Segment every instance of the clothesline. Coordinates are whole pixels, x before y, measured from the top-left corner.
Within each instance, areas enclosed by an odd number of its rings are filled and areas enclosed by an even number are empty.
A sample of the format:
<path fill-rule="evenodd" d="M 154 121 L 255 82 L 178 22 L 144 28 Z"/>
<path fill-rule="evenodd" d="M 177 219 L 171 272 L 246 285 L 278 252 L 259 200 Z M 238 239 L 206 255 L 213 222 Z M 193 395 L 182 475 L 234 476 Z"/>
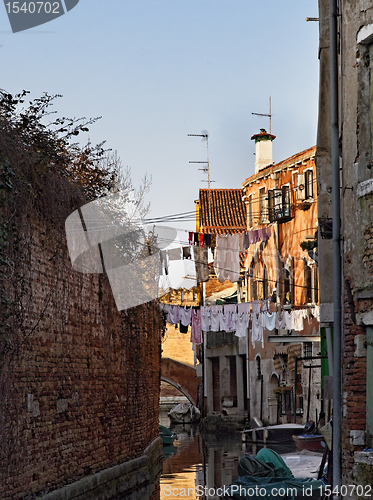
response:
<path fill-rule="evenodd" d="M 167 323 L 176 325 L 180 325 L 180 333 L 187 333 L 189 324 L 191 327 L 191 343 L 202 344 L 202 331 L 210 331 L 217 332 L 221 331 L 234 332 L 237 337 L 245 337 L 250 329 L 252 343 L 255 347 L 255 341 L 260 341 L 264 348 L 264 329 L 271 331 L 278 329 L 300 331 L 304 330 L 304 320 L 312 321 L 315 317 L 319 322 L 319 305 L 311 308 L 288 311 L 287 310 L 269 313 L 269 299 L 235 304 L 230 304 L 210 306 L 200 306 L 200 308 L 191 308 L 170 304 L 160 304 L 161 309 L 167 316 Z"/>

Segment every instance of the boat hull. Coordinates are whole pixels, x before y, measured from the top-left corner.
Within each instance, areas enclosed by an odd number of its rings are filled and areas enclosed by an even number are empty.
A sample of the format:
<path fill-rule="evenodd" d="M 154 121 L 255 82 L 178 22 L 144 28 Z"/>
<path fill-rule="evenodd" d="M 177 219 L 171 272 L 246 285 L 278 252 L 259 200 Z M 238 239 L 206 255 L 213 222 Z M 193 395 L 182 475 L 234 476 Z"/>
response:
<path fill-rule="evenodd" d="M 325 446 L 325 443 L 323 435 L 315 434 L 303 434 L 299 435 L 294 435 L 293 438 L 296 444 L 298 450 L 320 451 L 324 450 L 323 442 Z"/>

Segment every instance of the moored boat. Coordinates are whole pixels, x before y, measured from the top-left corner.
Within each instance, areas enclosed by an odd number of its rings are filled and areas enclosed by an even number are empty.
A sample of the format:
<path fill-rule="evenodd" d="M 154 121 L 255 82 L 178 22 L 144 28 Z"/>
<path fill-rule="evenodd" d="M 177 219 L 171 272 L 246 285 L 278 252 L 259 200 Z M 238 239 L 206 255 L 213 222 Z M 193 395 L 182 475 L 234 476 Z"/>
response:
<path fill-rule="evenodd" d="M 190 403 L 180 403 L 170 410 L 168 414 L 169 418 L 172 423 L 197 423 L 200 419 L 200 411 L 195 406 Z"/>
<path fill-rule="evenodd" d="M 325 442 L 324 438 L 322 434 L 302 434 L 298 435 L 293 435 L 293 439 L 295 442 L 298 450 L 321 451 L 325 450 Z"/>
<path fill-rule="evenodd" d="M 243 441 L 252 441 L 253 443 L 266 444 L 266 443 L 273 444 L 277 444 L 281 443 L 292 442 L 293 438 L 293 435 L 296 435 L 304 433 L 304 426 L 299 424 L 280 424 L 270 426 L 260 427 L 249 429 L 243 431 Z"/>
<path fill-rule="evenodd" d="M 175 433 L 166 427 L 162 425 L 159 425 L 159 435 L 161 438 L 164 446 L 171 445 L 176 438 L 177 437 L 176 433 Z"/>

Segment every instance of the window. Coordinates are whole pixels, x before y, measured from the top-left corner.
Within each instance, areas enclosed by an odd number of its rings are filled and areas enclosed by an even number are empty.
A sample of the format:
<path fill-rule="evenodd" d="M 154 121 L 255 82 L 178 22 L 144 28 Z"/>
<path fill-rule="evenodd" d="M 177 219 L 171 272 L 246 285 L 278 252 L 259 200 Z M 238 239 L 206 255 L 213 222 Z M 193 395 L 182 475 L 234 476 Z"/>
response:
<path fill-rule="evenodd" d="M 269 298 L 268 297 L 268 273 L 266 265 L 264 263 L 263 272 L 263 299 Z"/>
<path fill-rule="evenodd" d="M 267 223 L 268 221 L 268 199 L 265 192 L 265 188 L 264 187 L 259 189 L 259 203 L 260 219 L 260 223 Z"/>
<path fill-rule="evenodd" d="M 313 198 L 313 170 L 310 169 L 305 171 L 305 197 L 306 199 Z"/>
<path fill-rule="evenodd" d="M 268 192 L 268 206 L 269 220 L 270 222 L 279 221 L 279 222 L 289 220 L 292 216 L 290 197 L 290 188 L 287 184 L 280 189 L 273 189 Z"/>
<path fill-rule="evenodd" d="M 251 193 L 249 196 L 248 208 L 249 222 L 249 227 L 253 227 L 253 196 Z"/>
<path fill-rule="evenodd" d="M 260 381 L 262 379 L 261 364 L 261 360 L 260 356 L 258 356 L 256 357 L 257 373 L 257 377 Z"/>
<path fill-rule="evenodd" d="M 313 197 L 313 169 L 309 169 L 302 173 L 296 173 L 296 186 L 295 190 L 296 200 L 303 201 Z"/>
<path fill-rule="evenodd" d="M 304 258 L 304 302 L 306 303 L 310 303 L 313 301 L 312 286 L 312 270 L 310 266 L 308 266 L 306 261 Z"/>
<path fill-rule="evenodd" d="M 304 357 L 312 357 L 312 342 L 304 342 L 303 345 L 303 353 Z"/>

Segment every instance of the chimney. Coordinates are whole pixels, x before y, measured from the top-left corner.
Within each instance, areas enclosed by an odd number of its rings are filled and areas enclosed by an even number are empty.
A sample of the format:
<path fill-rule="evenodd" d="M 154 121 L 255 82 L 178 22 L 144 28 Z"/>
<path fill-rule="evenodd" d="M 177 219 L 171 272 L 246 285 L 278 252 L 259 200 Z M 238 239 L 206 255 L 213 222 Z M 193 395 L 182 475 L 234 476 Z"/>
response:
<path fill-rule="evenodd" d="M 265 129 L 260 129 L 260 133 L 252 136 L 250 140 L 255 140 L 255 152 L 256 156 L 255 167 L 255 173 L 258 173 L 262 169 L 273 163 L 272 156 L 272 141 L 277 137 L 268 133 L 267 133 Z"/>

